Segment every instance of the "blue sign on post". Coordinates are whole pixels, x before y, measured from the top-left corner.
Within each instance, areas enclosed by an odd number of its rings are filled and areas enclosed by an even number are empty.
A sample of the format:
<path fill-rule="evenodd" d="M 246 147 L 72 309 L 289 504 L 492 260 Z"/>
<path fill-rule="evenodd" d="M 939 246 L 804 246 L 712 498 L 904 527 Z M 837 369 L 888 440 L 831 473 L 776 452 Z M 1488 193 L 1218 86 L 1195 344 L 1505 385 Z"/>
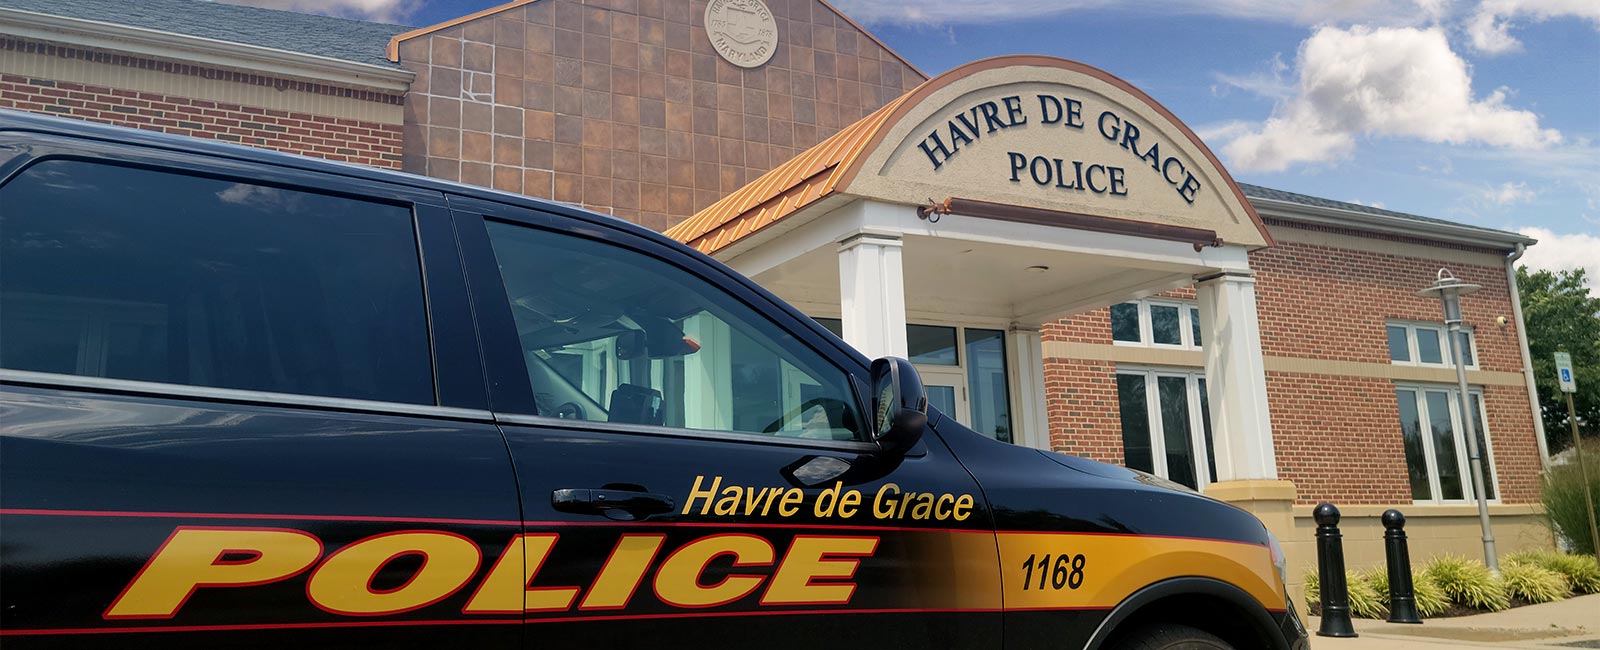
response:
<path fill-rule="evenodd" d="M 1570 354 L 1565 352 L 1555 352 L 1555 360 L 1558 373 L 1558 381 L 1561 391 L 1569 393 L 1576 393 L 1576 385 L 1573 373 Z"/>

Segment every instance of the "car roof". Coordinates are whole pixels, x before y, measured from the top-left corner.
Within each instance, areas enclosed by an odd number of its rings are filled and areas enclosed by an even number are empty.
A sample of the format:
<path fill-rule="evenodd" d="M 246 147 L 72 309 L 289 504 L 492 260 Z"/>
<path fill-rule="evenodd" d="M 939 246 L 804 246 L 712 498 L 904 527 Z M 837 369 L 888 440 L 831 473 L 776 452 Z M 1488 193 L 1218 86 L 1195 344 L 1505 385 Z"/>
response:
<path fill-rule="evenodd" d="M 543 211 L 596 223 L 665 243 L 682 250 L 693 250 L 653 230 L 616 217 L 565 203 L 403 172 L 350 163 L 339 162 L 236 144 L 6 109 L 0 109 L 0 132 L 11 131 L 32 132 L 98 140 L 227 158 L 349 178 L 369 180 L 435 191 L 459 197 L 477 199 Z"/>

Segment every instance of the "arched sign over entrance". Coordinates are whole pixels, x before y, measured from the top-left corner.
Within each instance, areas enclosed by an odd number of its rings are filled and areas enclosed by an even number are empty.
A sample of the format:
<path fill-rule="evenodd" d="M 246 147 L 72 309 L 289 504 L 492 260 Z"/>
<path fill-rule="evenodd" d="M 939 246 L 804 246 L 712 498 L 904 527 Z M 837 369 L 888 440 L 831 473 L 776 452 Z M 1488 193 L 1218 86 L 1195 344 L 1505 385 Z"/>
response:
<path fill-rule="evenodd" d="M 1194 133 L 1147 95 L 1107 73 L 1082 64 L 1045 57 L 1025 56 L 989 59 L 958 68 L 919 87 L 886 124 L 845 189 L 848 194 L 897 202 L 950 196 L 1155 223 L 1215 230 L 1224 242 L 1248 246 L 1264 246 L 1271 240 L 1232 179 Z"/>
<path fill-rule="evenodd" d="M 1092 66 L 1051 57 L 1017 54 L 966 64 L 932 79 L 666 232 L 708 254 L 739 241 L 810 205 L 837 195 L 901 204 L 924 204 L 952 197 L 1212 231 L 1222 243 L 1251 247 L 1271 245 L 1272 239 L 1234 181 L 1203 142 L 1172 113 L 1132 85 Z"/>

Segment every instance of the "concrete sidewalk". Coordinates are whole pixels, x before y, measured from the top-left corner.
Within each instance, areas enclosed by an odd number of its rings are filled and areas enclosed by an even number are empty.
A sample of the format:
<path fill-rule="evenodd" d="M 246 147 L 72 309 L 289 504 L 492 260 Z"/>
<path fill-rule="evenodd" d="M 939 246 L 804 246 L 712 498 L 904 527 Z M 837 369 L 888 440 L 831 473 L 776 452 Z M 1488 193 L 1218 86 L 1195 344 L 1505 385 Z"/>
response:
<path fill-rule="evenodd" d="M 1312 634 L 1312 646 L 1318 650 L 1387 650 L 1401 648 L 1495 647 L 1500 648 L 1543 649 L 1600 648 L 1600 593 L 1545 604 L 1522 607 L 1500 612 L 1450 618 L 1429 619 L 1420 625 L 1393 624 L 1378 620 L 1354 618 L 1354 626 L 1360 637 L 1349 639 L 1314 636 L 1321 619 L 1307 616 L 1306 623 Z"/>

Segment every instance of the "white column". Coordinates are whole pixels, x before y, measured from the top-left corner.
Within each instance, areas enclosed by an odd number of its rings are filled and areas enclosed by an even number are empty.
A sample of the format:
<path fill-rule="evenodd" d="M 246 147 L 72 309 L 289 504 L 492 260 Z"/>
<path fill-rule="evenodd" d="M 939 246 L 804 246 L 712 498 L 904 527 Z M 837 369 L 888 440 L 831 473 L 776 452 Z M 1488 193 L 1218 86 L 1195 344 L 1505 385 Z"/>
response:
<path fill-rule="evenodd" d="M 1014 326 L 1007 333 L 1007 350 L 1011 384 L 1014 395 L 1013 432 L 1013 443 L 1043 450 L 1051 450 L 1050 435 L 1044 384 L 1044 374 L 1041 333 L 1036 329 L 1027 329 Z"/>
<path fill-rule="evenodd" d="M 1205 370 L 1216 452 L 1217 481 L 1257 479 L 1277 479 L 1277 475 L 1253 278 L 1250 271 L 1228 271 L 1215 275 L 1199 277 L 1196 285 L 1204 346 Z"/>
<path fill-rule="evenodd" d="M 905 358 L 907 354 L 905 303 L 901 240 L 897 237 L 869 234 L 858 234 L 842 242 L 839 249 L 840 261 L 841 314 L 844 339 L 870 358 L 893 356 Z"/>

